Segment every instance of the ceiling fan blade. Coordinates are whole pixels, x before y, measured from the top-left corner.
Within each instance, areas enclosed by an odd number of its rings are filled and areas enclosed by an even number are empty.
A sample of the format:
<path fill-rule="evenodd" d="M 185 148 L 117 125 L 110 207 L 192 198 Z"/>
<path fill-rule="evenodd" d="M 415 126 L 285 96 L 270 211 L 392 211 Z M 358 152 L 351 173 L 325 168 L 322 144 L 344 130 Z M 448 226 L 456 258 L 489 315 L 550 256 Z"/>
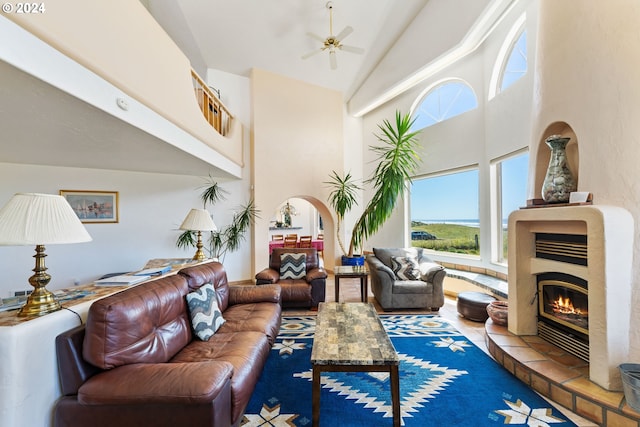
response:
<path fill-rule="evenodd" d="M 345 51 L 348 52 L 358 54 L 362 54 L 364 53 L 364 49 L 363 48 L 346 45 L 340 45 L 340 49 Z"/>
<path fill-rule="evenodd" d="M 307 32 L 307 34 L 308 36 L 317 40 L 322 43 L 324 43 L 326 39 L 316 34 L 311 32 Z"/>
<path fill-rule="evenodd" d="M 333 70 L 337 69 L 337 62 L 336 55 L 334 50 L 329 51 L 330 67 Z"/>
<path fill-rule="evenodd" d="M 337 35 L 334 37 L 339 41 L 341 41 L 353 32 L 353 28 L 351 26 L 347 26 Z"/>

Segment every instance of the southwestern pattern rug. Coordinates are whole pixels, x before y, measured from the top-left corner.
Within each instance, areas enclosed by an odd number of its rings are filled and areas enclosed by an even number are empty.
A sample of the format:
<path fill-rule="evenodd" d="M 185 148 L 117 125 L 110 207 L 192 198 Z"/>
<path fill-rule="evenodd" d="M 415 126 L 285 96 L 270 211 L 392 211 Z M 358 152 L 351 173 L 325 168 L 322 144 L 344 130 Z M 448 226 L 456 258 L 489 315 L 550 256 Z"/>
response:
<path fill-rule="evenodd" d="M 444 319 L 436 315 L 379 315 L 400 357 L 400 385 L 402 425 L 410 427 L 491 426 L 565 427 L 575 425 L 545 400 L 523 384 L 467 339 Z M 312 426 L 311 369 L 310 357 L 316 317 L 298 317 L 284 316 L 281 329 L 246 411 L 241 425 L 245 427 L 262 426 Z M 388 373 L 336 373 L 324 372 L 322 378 L 320 426 L 393 426 Z"/>

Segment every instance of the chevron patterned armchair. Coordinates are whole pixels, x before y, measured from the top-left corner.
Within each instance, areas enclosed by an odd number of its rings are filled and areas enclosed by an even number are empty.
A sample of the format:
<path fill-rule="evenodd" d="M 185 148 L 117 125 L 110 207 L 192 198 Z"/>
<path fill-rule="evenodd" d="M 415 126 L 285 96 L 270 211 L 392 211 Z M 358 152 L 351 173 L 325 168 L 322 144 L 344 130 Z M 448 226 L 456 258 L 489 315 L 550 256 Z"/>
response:
<path fill-rule="evenodd" d="M 255 276 L 257 285 L 278 283 L 281 287 L 281 299 L 283 307 L 304 307 L 316 309 L 319 303 L 325 301 L 326 285 L 327 274 L 315 248 L 274 248 L 271 253 L 268 267 L 261 271 Z"/>

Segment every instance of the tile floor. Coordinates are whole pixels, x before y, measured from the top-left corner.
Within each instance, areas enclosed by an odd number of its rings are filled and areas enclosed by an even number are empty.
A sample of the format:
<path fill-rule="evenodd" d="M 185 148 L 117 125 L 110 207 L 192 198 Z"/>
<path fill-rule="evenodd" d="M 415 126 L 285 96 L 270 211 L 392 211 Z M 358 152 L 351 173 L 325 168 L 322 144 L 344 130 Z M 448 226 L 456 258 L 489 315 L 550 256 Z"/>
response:
<path fill-rule="evenodd" d="M 484 323 L 470 321 L 458 315 L 455 298 L 445 297 L 445 305 L 439 310 L 438 314 L 446 319 L 476 345 L 488 354 L 490 353 L 487 348 L 485 327 Z M 356 302 L 360 301 L 360 288 L 358 279 L 341 279 L 339 301 L 344 302 Z M 583 418 L 569 411 L 565 408 L 559 405 L 555 404 L 555 406 L 575 423 L 578 427 L 597 427 L 597 424 Z M 335 301 L 334 293 L 335 289 L 333 275 L 329 275 L 327 280 L 326 297 L 327 302 Z M 437 314 L 428 310 L 411 309 L 407 310 L 395 311 L 393 313 L 420 314 Z M 304 315 L 313 314 L 313 311 L 290 309 L 285 311 L 286 314 L 297 315 Z M 375 305 L 379 313 L 383 312 L 381 308 L 377 303 L 369 289 L 368 301 Z"/>

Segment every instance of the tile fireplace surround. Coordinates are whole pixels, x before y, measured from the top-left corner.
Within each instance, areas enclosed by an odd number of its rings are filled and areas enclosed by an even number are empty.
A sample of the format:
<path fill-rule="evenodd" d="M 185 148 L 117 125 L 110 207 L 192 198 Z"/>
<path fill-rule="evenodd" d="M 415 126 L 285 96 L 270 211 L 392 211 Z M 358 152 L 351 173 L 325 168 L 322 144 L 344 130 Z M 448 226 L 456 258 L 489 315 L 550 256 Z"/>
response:
<path fill-rule="evenodd" d="M 511 364 L 514 374 L 520 377 L 528 370 L 532 382 L 535 374 L 535 363 L 519 360 L 510 353 L 526 354 L 525 359 L 533 357 L 532 362 L 541 355 L 540 348 L 552 349 L 546 356 L 538 358 L 538 362 L 548 357 L 560 359 L 563 351 L 537 337 L 538 308 L 537 295 L 537 275 L 544 273 L 563 273 L 575 276 L 588 281 L 589 345 L 589 362 L 577 363 L 581 361 L 570 355 L 571 365 L 579 371 L 582 382 L 574 382 L 571 387 L 565 388 L 560 380 L 552 389 L 575 405 L 580 398 L 589 400 L 588 396 L 596 394 L 596 402 L 604 402 L 613 409 L 612 418 L 622 413 L 614 402 L 621 405 L 622 385 L 618 365 L 629 361 L 629 342 L 631 287 L 631 270 L 634 228 L 632 217 L 628 211 L 618 207 L 598 205 L 581 205 L 532 208 L 513 212 L 509 218 L 509 264 L 508 285 L 509 311 L 508 328 L 488 330 L 489 348 L 494 350 L 496 359 L 505 361 L 504 365 Z M 535 241 L 536 233 L 587 235 L 587 266 L 578 265 L 536 257 Z M 566 366 L 557 370 L 565 380 L 578 377 L 566 371 Z M 625 406 L 631 413 L 632 424 L 619 424 L 637 426 L 639 414 Z M 596 416 L 589 418 L 599 423 L 607 421 Z M 507 344 L 511 351 L 506 350 L 501 344 Z"/>

